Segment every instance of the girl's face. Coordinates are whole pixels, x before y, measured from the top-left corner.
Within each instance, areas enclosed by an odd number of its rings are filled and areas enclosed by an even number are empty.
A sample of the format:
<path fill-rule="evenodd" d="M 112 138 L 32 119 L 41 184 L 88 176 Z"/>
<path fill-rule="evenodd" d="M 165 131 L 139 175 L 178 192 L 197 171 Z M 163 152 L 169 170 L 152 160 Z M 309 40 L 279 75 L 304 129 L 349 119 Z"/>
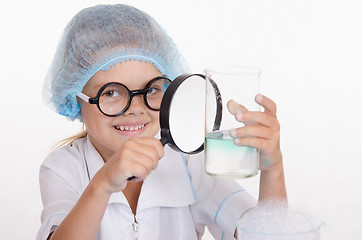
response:
<path fill-rule="evenodd" d="M 125 141 L 131 137 L 153 137 L 160 130 L 159 121 L 159 112 L 150 109 L 145 105 L 142 94 L 133 98 L 130 106 L 126 112 L 119 116 L 115 117 L 108 117 L 101 113 L 96 104 L 90 104 L 80 100 L 81 106 L 81 112 L 84 123 L 88 131 L 89 137 L 92 143 L 106 162 L 115 152 L 116 152 Z M 131 61 L 116 64 L 109 71 L 98 71 L 87 83 L 83 89 L 83 93 L 91 97 L 95 97 L 100 88 L 107 83 L 112 82 L 118 82 L 127 86 L 130 90 L 143 89 L 150 80 L 154 78 L 162 75 L 153 64 L 139 61 Z"/>

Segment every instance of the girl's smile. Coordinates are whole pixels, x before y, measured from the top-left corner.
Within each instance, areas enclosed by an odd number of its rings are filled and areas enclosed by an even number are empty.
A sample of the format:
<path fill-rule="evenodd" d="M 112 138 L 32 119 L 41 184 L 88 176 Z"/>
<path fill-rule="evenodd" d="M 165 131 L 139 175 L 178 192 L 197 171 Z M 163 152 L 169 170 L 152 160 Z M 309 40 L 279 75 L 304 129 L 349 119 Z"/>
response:
<path fill-rule="evenodd" d="M 137 122 L 133 123 L 126 123 L 118 125 L 115 125 L 114 127 L 117 132 L 118 133 L 125 136 L 129 136 L 130 137 L 139 135 L 146 131 L 148 124 L 147 122 Z"/>

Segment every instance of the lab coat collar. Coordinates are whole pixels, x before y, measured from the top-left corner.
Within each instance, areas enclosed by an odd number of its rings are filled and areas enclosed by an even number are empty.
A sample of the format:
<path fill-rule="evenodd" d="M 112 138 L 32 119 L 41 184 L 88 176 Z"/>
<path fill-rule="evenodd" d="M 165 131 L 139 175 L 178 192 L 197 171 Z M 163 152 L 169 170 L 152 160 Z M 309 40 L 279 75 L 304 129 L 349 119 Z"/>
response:
<path fill-rule="evenodd" d="M 187 169 L 185 160 L 182 154 L 173 150 L 169 147 L 165 145 L 165 153 L 163 158 L 159 162 L 157 169 L 151 172 L 144 181 L 139 198 L 137 209 L 137 211 L 153 207 L 161 206 L 164 207 L 181 207 L 190 205 L 196 201 L 193 190 L 189 173 Z M 100 168 L 104 165 L 104 161 L 92 144 L 88 136 L 87 139 L 85 149 L 85 155 L 88 167 L 90 178 L 92 178 Z M 111 194 L 109 204 L 116 203 L 121 203 L 129 206 L 128 202 L 123 193 L 121 192 Z"/>

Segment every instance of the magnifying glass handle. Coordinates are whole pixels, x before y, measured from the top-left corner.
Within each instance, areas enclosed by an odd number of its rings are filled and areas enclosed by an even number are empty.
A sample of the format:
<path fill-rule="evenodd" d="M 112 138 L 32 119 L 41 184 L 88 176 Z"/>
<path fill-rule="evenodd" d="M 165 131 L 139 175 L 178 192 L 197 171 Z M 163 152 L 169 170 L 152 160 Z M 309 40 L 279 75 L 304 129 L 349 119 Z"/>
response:
<path fill-rule="evenodd" d="M 167 138 L 161 138 L 160 141 L 163 146 L 165 146 L 167 144 L 168 140 Z"/>

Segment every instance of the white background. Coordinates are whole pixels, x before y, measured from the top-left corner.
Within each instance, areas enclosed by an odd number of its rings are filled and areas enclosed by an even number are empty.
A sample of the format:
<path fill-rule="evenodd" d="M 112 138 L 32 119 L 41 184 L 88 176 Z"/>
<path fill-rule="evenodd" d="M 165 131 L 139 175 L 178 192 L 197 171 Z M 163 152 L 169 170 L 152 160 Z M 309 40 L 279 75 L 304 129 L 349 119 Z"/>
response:
<path fill-rule="evenodd" d="M 326 222 L 327 226 L 321 230 L 323 240 L 361 239 L 362 207 L 362 182 L 360 178 L 362 139 L 362 93 L 362 38 L 361 34 L 362 10 L 359 1 L 313 0 L 186 0 L 180 1 L 142 0 L 136 1 L 125 1 L 148 12 L 158 20 L 173 38 L 195 72 L 201 72 L 203 68 L 216 64 L 229 63 L 258 66 L 263 69 L 262 80 L 262 92 L 277 103 L 279 120 L 281 124 L 281 144 L 284 157 L 287 186 L 290 204 L 298 208 L 306 209 Z M 0 74 L 1 78 L 0 107 L 0 151 L 1 155 L 0 180 L 0 239 L 34 239 L 40 224 L 41 203 L 38 181 L 38 168 L 54 143 L 79 131 L 81 124 L 68 121 L 49 110 L 43 105 L 41 94 L 42 82 L 54 53 L 62 30 L 73 15 L 83 8 L 99 3 L 123 1 L 91 1 L 69 0 L 57 1 L 35 0 L 8 1 L 0 6 Z M 258 191 L 258 177 L 240 181 L 256 198 Z M 211 239 L 209 235 L 203 239 Z"/>

